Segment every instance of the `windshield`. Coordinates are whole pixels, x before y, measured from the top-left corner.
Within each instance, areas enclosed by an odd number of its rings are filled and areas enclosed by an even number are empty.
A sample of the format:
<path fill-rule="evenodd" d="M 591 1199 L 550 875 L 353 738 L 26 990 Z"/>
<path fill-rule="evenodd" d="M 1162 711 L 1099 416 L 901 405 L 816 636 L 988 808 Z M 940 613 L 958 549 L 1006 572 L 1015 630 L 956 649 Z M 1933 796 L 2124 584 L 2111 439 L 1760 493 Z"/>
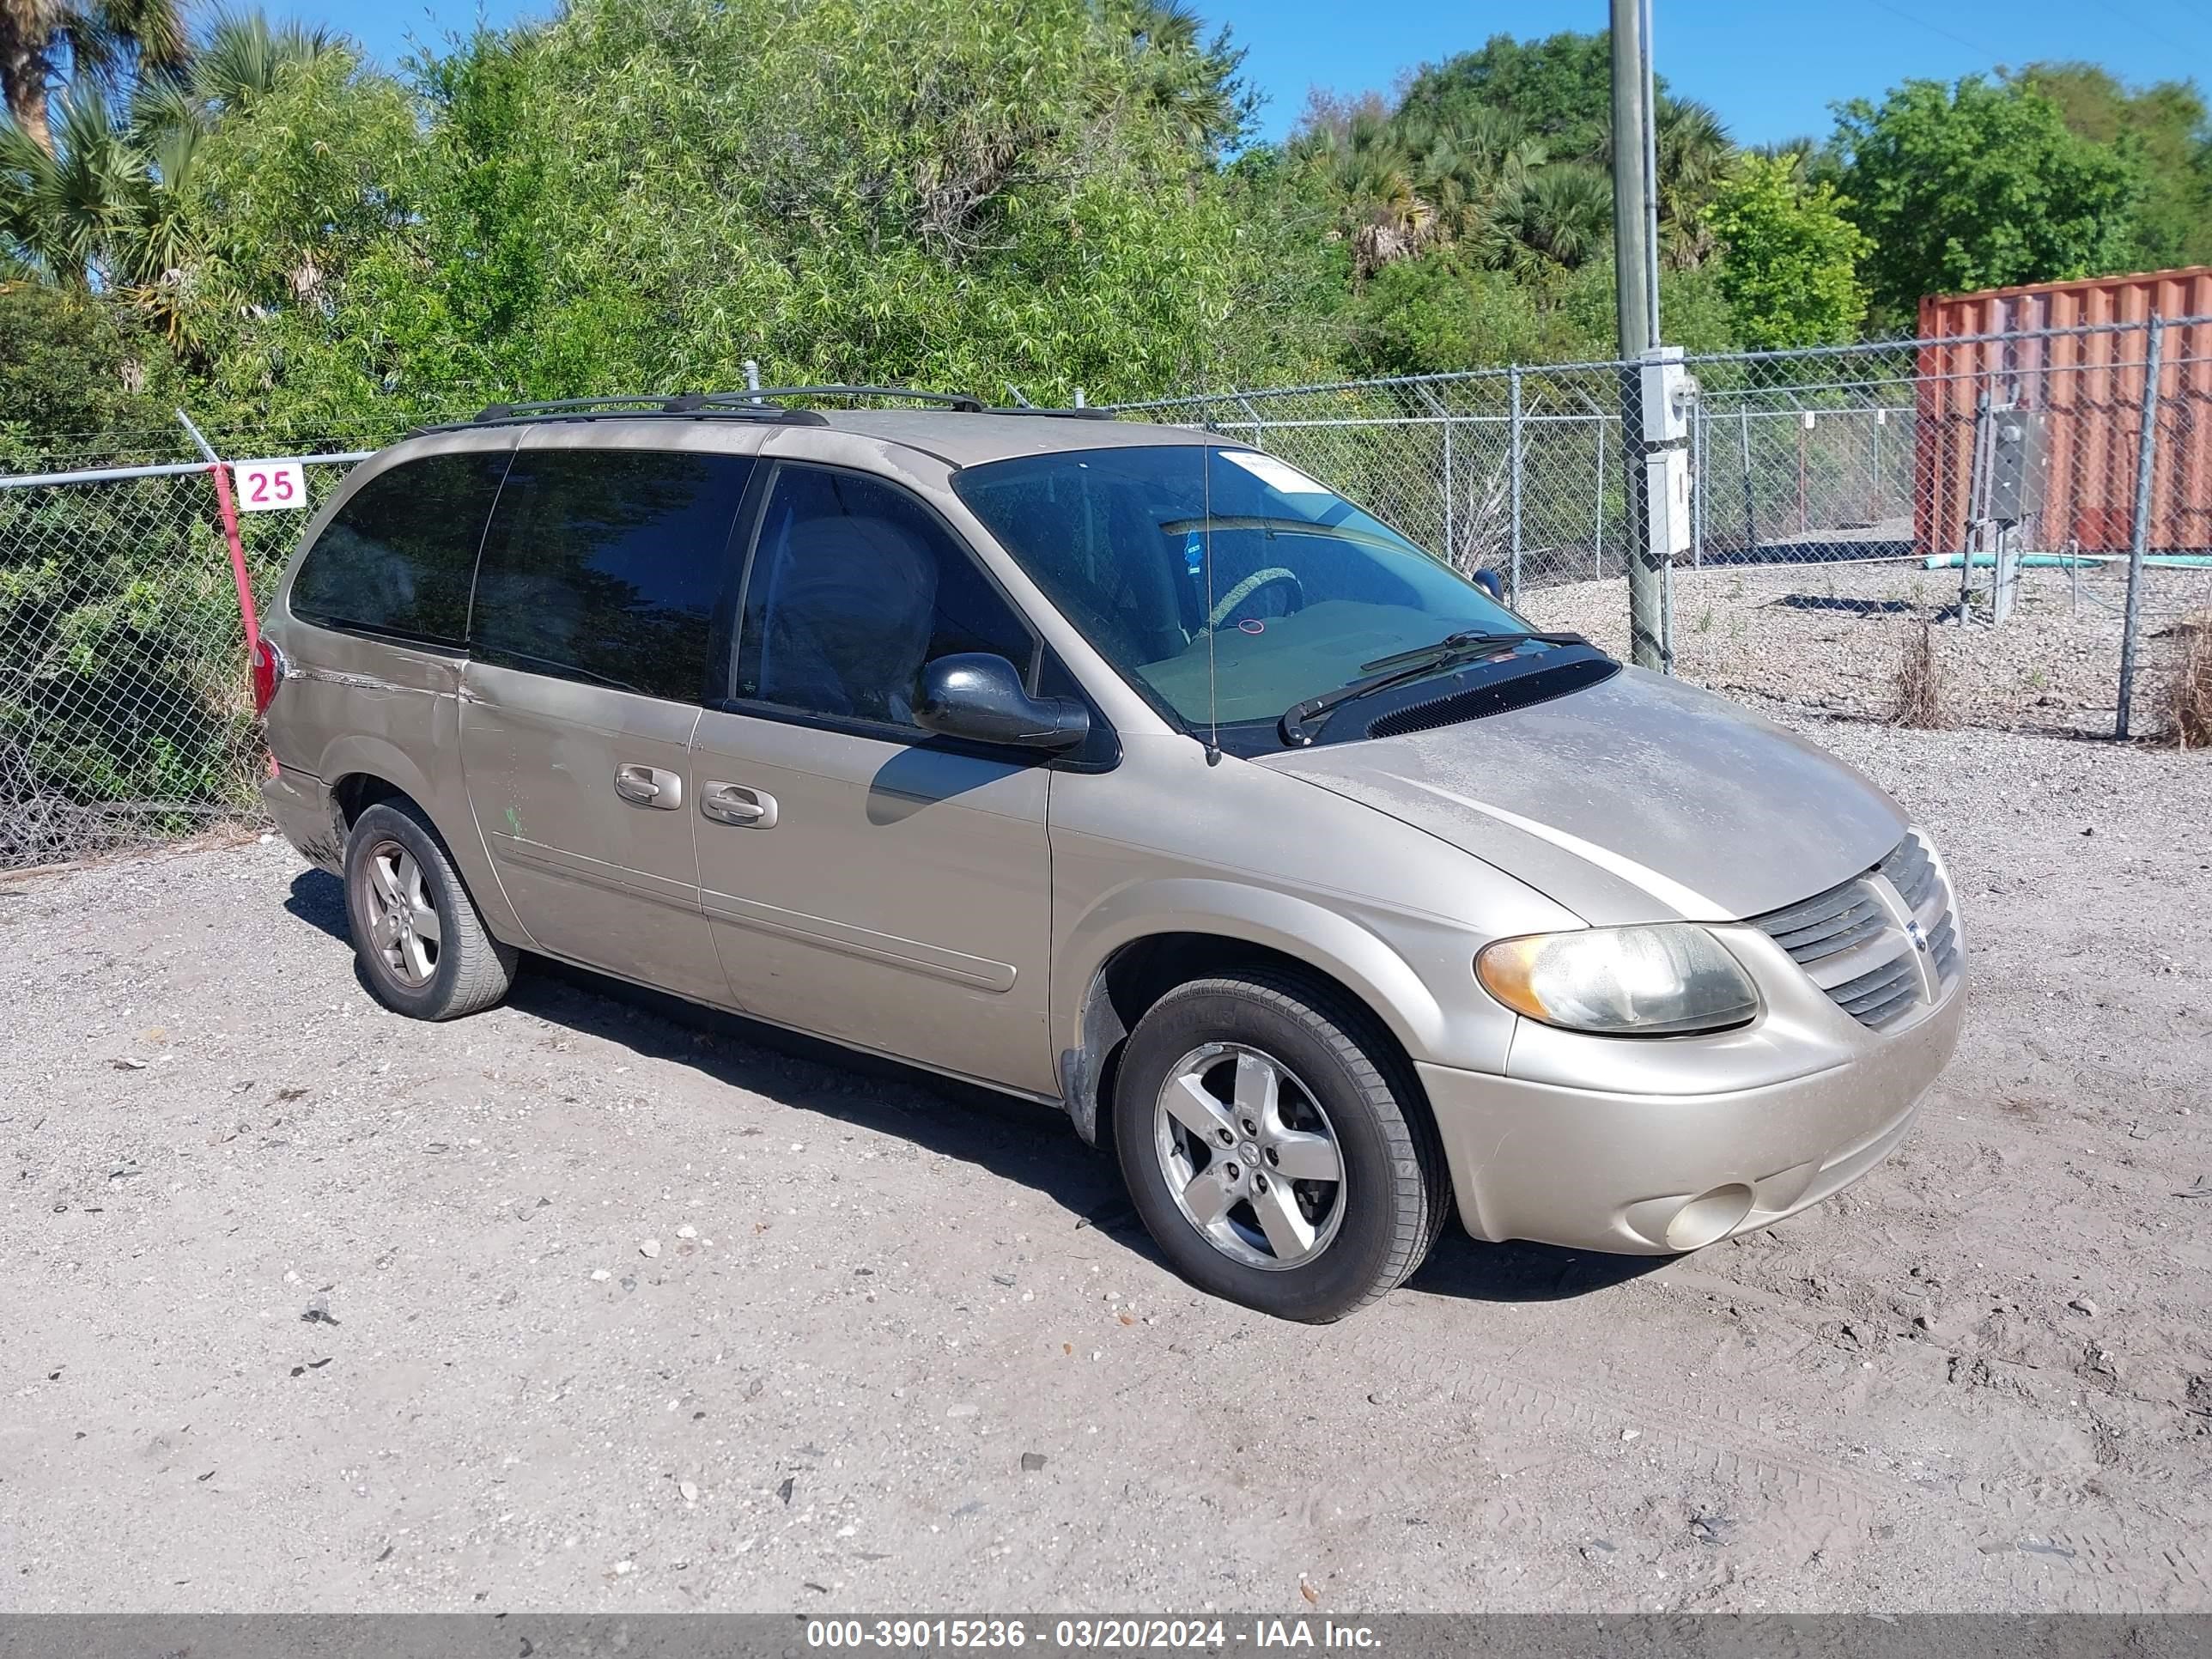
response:
<path fill-rule="evenodd" d="M 1464 630 L 1516 631 L 1528 626 L 1472 582 L 1347 501 L 1275 458 L 1256 451 L 1191 445 L 1122 447 L 1051 453 L 969 467 L 956 475 L 957 492 L 1077 628 L 1117 667 L 1191 726 L 1277 720 L 1289 706 L 1362 678 L 1364 666 Z"/>

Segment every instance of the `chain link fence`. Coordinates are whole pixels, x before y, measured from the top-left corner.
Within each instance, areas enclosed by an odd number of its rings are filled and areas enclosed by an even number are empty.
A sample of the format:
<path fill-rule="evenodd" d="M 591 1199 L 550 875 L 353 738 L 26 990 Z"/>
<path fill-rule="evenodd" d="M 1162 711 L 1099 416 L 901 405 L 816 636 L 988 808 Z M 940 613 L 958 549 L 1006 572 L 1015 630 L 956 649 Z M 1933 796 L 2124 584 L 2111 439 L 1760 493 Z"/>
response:
<path fill-rule="evenodd" d="M 204 464 L 176 464 L 0 477 L 0 870 L 81 859 L 145 842 L 173 838 L 255 813 L 255 785 L 265 766 L 254 720 L 240 608 L 210 471 Z M 240 514 L 240 542 L 257 595 L 270 590 L 293 547 L 303 515 L 289 512 Z M 340 479 L 346 466 L 315 459 L 303 468 L 312 507 Z"/>
<path fill-rule="evenodd" d="M 1694 356 L 1687 549 L 1665 564 L 1660 635 L 1670 671 L 1743 699 L 1847 718 L 2110 735 L 2181 735 L 2212 743 L 2212 318 L 1789 352 Z M 88 471 L 96 453 L 76 450 L 62 471 L 0 473 L 0 870 L 73 860 L 252 815 L 263 759 L 252 714 L 241 624 L 209 467 L 184 460 Z M 1595 363 L 1182 396 L 1118 411 L 1245 438 L 1329 483 L 1465 568 L 1495 568 L 1522 612 L 1627 655 L 1628 507 L 1620 419 L 1624 364 Z M 361 450 L 398 434 L 388 422 L 324 434 L 218 435 L 224 453 L 331 452 L 303 455 L 310 512 Z M 240 515 L 242 547 L 256 594 L 270 590 L 304 520 L 284 512 Z"/>
<path fill-rule="evenodd" d="M 1665 565 L 1660 634 L 1670 671 L 1735 696 L 1850 718 L 2106 735 L 2172 730 L 2185 677 L 2212 678 L 2203 664 L 2212 596 L 2212 319 L 2185 319 L 1777 353 L 1711 355 L 1686 360 L 1700 389 L 1690 418 L 1688 547 Z M 1627 653 L 1626 471 L 1619 413 L 1626 364 L 1600 362 L 1181 397 L 1123 407 L 1124 416 L 1212 428 L 1256 443 L 1341 490 L 1464 568 L 1493 568 L 1522 613 Z M 2124 659 L 2135 718 L 2121 720 Z M 2131 579 L 2139 625 L 2127 628 Z"/>

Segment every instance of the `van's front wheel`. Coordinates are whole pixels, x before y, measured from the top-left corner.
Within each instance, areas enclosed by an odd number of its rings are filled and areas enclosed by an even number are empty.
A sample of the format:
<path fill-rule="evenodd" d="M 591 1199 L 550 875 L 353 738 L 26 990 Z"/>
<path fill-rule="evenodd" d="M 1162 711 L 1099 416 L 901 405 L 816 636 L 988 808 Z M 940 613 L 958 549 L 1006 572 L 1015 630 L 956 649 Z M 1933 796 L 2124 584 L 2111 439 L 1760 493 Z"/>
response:
<path fill-rule="evenodd" d="M 1131 1036 L 1115 1080 L 1115 1129 L 1119 1158 L 1136 1208 L 1171 1265 L 1198 1287 L 1278 1316 L 1317 1323 L 1340 1319 L 1395 1286 L 1419 1267 L 1434 1241 L 1448 1204 L 1440 1158 L 1418 1102 L 1401 1098 L 1394 1066 L 1365 1019 L 1324 986 L 1294 975 L 1255 970 L 1179 986 L 1146 1012 Z"/>

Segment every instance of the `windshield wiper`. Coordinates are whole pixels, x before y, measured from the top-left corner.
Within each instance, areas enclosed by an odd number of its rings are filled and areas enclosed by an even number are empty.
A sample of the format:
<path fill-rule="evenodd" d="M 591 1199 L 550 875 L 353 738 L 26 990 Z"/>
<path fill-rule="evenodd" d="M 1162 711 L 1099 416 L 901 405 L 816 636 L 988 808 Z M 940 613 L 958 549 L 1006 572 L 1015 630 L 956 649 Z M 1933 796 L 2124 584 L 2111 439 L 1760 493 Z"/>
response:
<path fill-rule="evenodd" d="M 1533 642 L 1550 644 L 1589 644 L 1586 636 L 1572 632 L 1501 631 L 1465 630 L 1454 633 L 1431 644 L 1395 653 L 1359 665 L 1363 673 L 1371 673 L 1405 663 L 1424 662 L 1438 658 L 1448 658 L 1466 650 L 1499 647 Z"/>
<path fill-rule="evenodd" d="M 1453 634 L 1432 644 L 1363 664 L 1364 670 L 1385 670 L 1291 706 L 1279 720 L 1279 732 L 1286 745 L 1301 746 L 1310 740 L 1304 729 L 1306 723 L 1343 704 L 1380 690 L 1421 678 L 1465 657 L 1531 642 L 1554 645 L 1589 644 L 1584 635 L 1570 632 L 1492 632 L 1469 630 Z"/>

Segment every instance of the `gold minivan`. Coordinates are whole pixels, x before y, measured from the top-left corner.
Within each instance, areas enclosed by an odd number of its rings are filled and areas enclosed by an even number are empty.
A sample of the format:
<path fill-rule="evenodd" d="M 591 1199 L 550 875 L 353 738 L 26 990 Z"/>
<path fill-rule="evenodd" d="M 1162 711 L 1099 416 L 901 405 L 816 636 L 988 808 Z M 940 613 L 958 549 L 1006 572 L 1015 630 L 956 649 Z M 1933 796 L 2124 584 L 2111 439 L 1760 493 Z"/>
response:
<path fill-rule="evenodd" d="M 360 464 L 308 526 L 269 619 L 257 679 L 276 768 L 264 793 L 291 842 L 341 878 L 366 982 L 391 1009 L 441 1020 L 497 1002 L 528 951 L 1063 1109 L 1086 1142 L 1110 1145 L 1160 1252 L 1196 1285 L 1286 1318 L 1340 1318 L 1412 1274 L 1456 1208 L 1470 1234 L 1646 1255 L 1686 1251 L 1777 1221 L 1854 1182 L 1892 1151 L 1954 1044 L 1964 997 L 1960 934 L 1942 860 L 1881 791 L 1829 755 L 1718 697 L 1617 662 L 1579 636 L 1536 629 L 1472 580 L 1276 457 L 1211 434 L 942 400 L 824 415 L 781 392 L 508 406 L 410 438 Z"/>

